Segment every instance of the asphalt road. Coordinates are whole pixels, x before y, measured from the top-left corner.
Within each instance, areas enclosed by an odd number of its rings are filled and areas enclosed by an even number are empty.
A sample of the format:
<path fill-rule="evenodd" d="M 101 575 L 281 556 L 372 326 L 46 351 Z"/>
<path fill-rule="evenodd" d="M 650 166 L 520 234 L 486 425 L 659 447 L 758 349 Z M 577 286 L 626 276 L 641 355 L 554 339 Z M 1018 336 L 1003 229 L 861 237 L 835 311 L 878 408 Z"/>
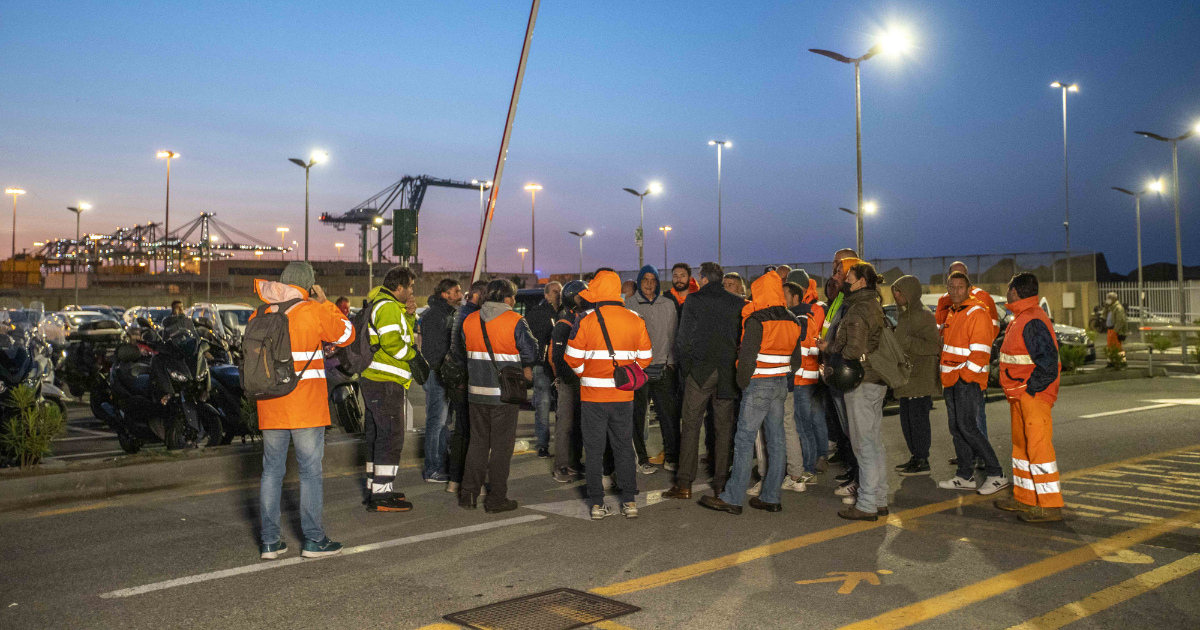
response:
<path fill-rule="evenodd" d="M 850 523 L 835 516 L 842 505 L 827 477 L 803 494 L 785 493 L 782 514 L 710 512 L 690 501 L 664 501 L 656 494 L 671 482 L 666 471 L 639 477 L 641 515 L 636 521 L 615 517 L 595 523 L 582 517 L 581 483 L 555 484 L 547 461 L 520 454 L 514 460 L 510 494 L 523 508 L 502 515 L 460 510 L 442 485 L 422 483 L 417 469 L 401 470 L 400 484 L 417 507 L 406 514 L 368 514 L 360 504 L 360 475 L 330 475 L 325 484 L 326 531 L 358 553 L 320 560 L 298 560 L 297 488 L 286 487 L 284 537 L 293 549 L 284 563 L 257 560 L 257 485 L 154 493 L 90 502 L 71 502 L 0 514 L 0 628 L 440 628 L 442 615 L 561 587 L 593 592 L 642 608 L 597 628 L 955 628 L 1055 628 L 1072 621 L 1072 628 L 1200 628 L 1200 405 L 1200 379 L 1160 378 L 1065 388 L 1055 409 L 1055 440 L 1068 506 L 1066 522 L 1026 525 L 977 496 L 938 490 L 934 481 L 953 475 L 943 406 L 934 409 L 933 477 L 890 478 L 892 515 L 885 523 Z M 1004 462 L 1010 452 L 1007 405 L 997 401 L 988 406 L 990 438 Z M 890 463 L 908 459 L 895 415 L 884 423 Z"/>

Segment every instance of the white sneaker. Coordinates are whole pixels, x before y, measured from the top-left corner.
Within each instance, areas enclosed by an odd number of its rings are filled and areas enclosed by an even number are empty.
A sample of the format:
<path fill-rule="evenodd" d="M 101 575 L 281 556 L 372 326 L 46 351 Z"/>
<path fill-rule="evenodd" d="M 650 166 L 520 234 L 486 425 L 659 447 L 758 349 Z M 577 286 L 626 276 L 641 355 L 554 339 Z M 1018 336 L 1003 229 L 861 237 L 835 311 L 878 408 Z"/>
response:
<path fill-rule="evenodd" d="M 802 472 L 799 479 L 799 482 L 808 485 L 816 485 L 818 482 L 818 478 L 815 474 L 807 472 Z"/>
<path fill-rule="evenodd" d="M 856 494 L 858 487 L 857 481 L 843 486 L 839 486 L 835 491 L 835 495 L 842 496 L 852 496 Z"/>
<path fill-rule="evenodd" d="M 753 486 L 746 491 L 747 496 L 759 496 L 761 492 L 762 484 L 761 480 Z"/>
<path fill-rule="evenodd" d="M 983 484 L 978 490 L 978 494 L 983 495 L 990 495 L 1010 486 L 1012 481 L 1003 476 L 992 476 L 986 478 Z"/>
<path fill-rule="evenodd" d="M 658 468 L 654 466 L 647 463 L 648 464 L 641 464 L 637 466 L 637 472 L 645 475 L 649 475 L 658 472 Z"/>
<path fill-rule="evenodd" d="M 591 520 L 601 520 L 608 516 L 612 516 L 615 514 L 611 508 L 606 504 L 602 505 L 593 505 L 591 509 Z"/>
<path fill-rule="evenodd" d="M 637 518 L 638 514 L 638 509 L 635 502 L 622 503 L 622 513 L 629 519 Z"/>
<path fill-rule="evenodd" d="M 804 482 L 795 480 L 789 476 L 785 476 L 784 480 L 781 486 L 781 490 L 789 490 L 797 492 L 804 492 L 806 489 Z"/>
<path fill-rule="evenodd" d="M 939 482 L 938 486 L 943 489 L 954 490 L 977 490 L 977 483 L 972 479 L 966 479 L 956 476 L 954 478 L 944 481 Z"/>
<path fill-rule="evenodd" d="M 846 505 L 856 505 L 857 501 L 857 497 L 855 493 L 851 495 L 847 496 L 842 499 L 842 503 Z"/>

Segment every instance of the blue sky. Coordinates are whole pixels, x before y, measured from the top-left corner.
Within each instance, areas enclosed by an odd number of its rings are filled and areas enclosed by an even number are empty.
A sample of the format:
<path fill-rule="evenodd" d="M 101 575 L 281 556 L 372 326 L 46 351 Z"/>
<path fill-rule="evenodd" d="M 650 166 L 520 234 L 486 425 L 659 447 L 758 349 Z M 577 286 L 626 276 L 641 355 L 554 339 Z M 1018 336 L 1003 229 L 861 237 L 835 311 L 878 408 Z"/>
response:
<path fill-rule="evenodd" d="M 646 199 L 647 261 L 662 262 L 661 225 L 671 225 L 670 258 L 696 264 L 716 257 L 716 159 L 709 138 L 732 139 L 724 161 L 724 260 L 728 265 L 823 259 L 853 240 L 853 220 L 836 208 L 855 204 L 853 69 L 807 52 L 813 46 L 860 56 L 890 24 L 907 28 L 917 46 L 906 57 L 867 60 L 862 69 L 864 190 L 880 209 L 865 225 L 867 255 L 897 257 L 1062 249 L 1061 96 L 1048 85 L 1057 78 L 1080 83 L 1069 101 L 1073 249 L 1103 251 L 1118 272 L 1134 267 L 1133 201 L 1109 189 L 1170 175 L 1169 147 L 1134 135 L 1135 128 L 1179 135 L 1200 120 L 1200 14 L 1190 2 L 741 2 L 546 2 L 542 4 L 497 211 L 490 256 L 492 270 L 518 268 L 517 247 L 530 246 L 528 181 L 545 186 L 538 197 L 538 267 L 545 273 L 575 269 L 578 243 L 566 230 L 595 229 L 586 246 L 586 265 L 636 266 L 637 199 L 620 189 L 662 181 L 664 194 Z M 303 172 L 286 161 L 320 147 L 332 158 L 312 171 L 312 213 L 344 211 L 406 174 L 462 179 L 491 178 L 528 11 L 525 2 L 353 3 L 347 6 L 303 1 L 253 3 L 49 2 L 10 4 L 0 13 L 0 51 L 6 78 L 1 89 L 0 184 L 29 189 L 19 206 L 18 246 L 72 232 L 68 204 L 92 202 L 83 229 L 101 232 L 162 217 L 165 166 L 154 151 L 167 148 L 182 154 L 172 167 L 172 224 L 209 212 L 270 243 L 279 224 L 302 234 Z M 421 212 L 422 258 L 428 268 L 469 269 L 478 235 L 478 195 L 466 191 L 431 188 Z M 1185 263 L 1200 264 L 1200 138 L 1179 145 Z M 1175 260 L 1170 198 L 1147 198 L 1142 206 L 1146 261 Z M 313 223 L 313 257 L 333 257 L 335 240 L 354 247 L 355 235 Z"/>

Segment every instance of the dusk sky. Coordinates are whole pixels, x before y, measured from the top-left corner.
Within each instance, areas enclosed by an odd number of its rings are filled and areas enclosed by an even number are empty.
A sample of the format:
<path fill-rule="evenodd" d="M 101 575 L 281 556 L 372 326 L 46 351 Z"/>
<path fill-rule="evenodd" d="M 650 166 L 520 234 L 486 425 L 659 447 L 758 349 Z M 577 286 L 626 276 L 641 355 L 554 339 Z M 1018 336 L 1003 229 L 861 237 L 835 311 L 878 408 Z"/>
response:
<path fill-rule="evenodd" d="M 812 47 L 861 56 L 889 26 L 906 29 L 916 46 L 904 57 L 871 59 L 862 65 L 864 193 L 880 210 L 865 221 L 867 255 L 892 257 L 1062 250 L 1063 188 L 1061 97 L 1052 80 L 1079 83 L 1068 103 L 1073 249 L 1102 251 L 1115 271 L 1129 272 L 1135 264 L 1133 200 L 1109 187 L 1140 188 L 1154 177 L 1170 178 L 1170 146 L 1134 135 L 1136 129 L 1177 136 L 1200 122 L 1200 14 L 1194 2 L 546 2 L 541 7 L 500 195 L 490 251 L 491 270 L 517 270 L 517 247 L 530 247 L 530 200 L 523 184 L 539 182 L 537 252 L 542 274 L 575 270 L 578 241 L 565 231 L 590 228 L 585 265 L 636 268 L 637 199 L 621 189 L 661 181 L 664 192 L 646 199 L 646 261 L 662 264 L 661 225 L 670 225 L 670 261 L 716 260 L 716 154 L 708 139 L 729 139 L 735 144 L 724 155 L 724 261 L 727 265 L 822 260 L 854 241 L 853 219 L 836 208 L 855 204 L 853 68 L 807 52 Z M 82 199 L 95 205 L 83 218 L 84 231 L 110 232 L 119 226 L 162 219 L 165 171 L 159 148 L 182 154 L 172 165 L 172 225 L 179 225 L 207 211 L 268 243 L 277 243 L 276 226 L 290 226 L 289 240 L 303 235 L 304 172 L 286 160 L 323 148 L 331 161 L 312 169 L 313 258 L 334 258 L 336 240 L 355 248 L 357 237 L 316 223 L 321 211 L 343 212 L 407 174 L 466 180 L 491 178 L 529 10 L 528 2 L 295 2 L 9 2 L 0 13 L 0 57 L 4 58 L 0 184 L 29 190 L 19 202 L 18 250 L 37 240 L 73 235 L 73 216 L 64 209 Z M 470 269 L 478 236 L 478 193 L 431 187 L 421 213 L 421 258 L 427 269 Z M 1200 136 L 1179 144 L 1184 261 L 1200 264 L 1200 142 Z M 1145 262 L 1175 261 L 1171 197 L 1146 196 L 1143 203 Z M 8 223 L 0 219 L 0 251 L 7 257 Z"/>

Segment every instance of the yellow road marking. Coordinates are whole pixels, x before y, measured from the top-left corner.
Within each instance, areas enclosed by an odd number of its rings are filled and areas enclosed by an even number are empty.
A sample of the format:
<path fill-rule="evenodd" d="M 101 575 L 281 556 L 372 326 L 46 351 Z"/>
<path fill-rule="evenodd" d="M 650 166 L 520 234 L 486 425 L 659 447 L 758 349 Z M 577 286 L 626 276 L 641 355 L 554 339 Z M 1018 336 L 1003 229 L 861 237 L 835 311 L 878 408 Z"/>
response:
<path fill-rule="evenodd" d="M 1184 558 L 1142 574 L 1092 594 L 1085 598 L 1065 605 L 1046 614 L 1012 627 L 1010 630 L 1054 630 L 1150 591 L 1168 582 L 1188 575 L 1200 569 L 1200 554 L 1193 554 Z"/>
<path fill-rule="evenodd" d="M 97 509 L 105 508 L 114 504 L 111 502 L 97 503 L 40 512 L 34 515 L 38 517 L 51 516 L 72 513 Z"/>
<path fill-rule="evenodd" d="M 893 513 L 890 518 L 873 522 L 860 521 L 778 542 L 752 548 L 728 555 L 593 589 L 589 591 L 604 596 L 614 596 L 658 587 L 698 577 L 756 560 L 881 527 L 894 523 L 898 524 L 907 519 L 914 519 L 963 506 L 990 500 L 995 497 L 974 494 Z M 1136 457 L 1062 474 L 1061 479 L 1065 480 L 1105 471 L 1156 458 L 1197 449 L 1200 445 L 1191 445 L 1185 447 Z"/>
<path fill-rule="evenodd" d="M 836 592 L 844 595 L 852 593 L 857 585 L 863 581 L 871 585 L 881 585 L 878 575 L 890 575 L 892 571 L 883 569 L 876 571 L 854 572 L 830 572 L 826 574 L 832 577 L 795 581 L 798 585 L 844 582 Z"/>
<path fill-rule="evenodd" d="M 1178 513 L 1175 517 L 1118 534 L 1110 538 L 1068 551 L 959 589 L 881 614 L 873 618 L 843 626 L 840 630 L 879 630 L 904 628 L 968 606 L 1063 571 L 1114 553 L 1200 521 L 1200 510 Z"/>

